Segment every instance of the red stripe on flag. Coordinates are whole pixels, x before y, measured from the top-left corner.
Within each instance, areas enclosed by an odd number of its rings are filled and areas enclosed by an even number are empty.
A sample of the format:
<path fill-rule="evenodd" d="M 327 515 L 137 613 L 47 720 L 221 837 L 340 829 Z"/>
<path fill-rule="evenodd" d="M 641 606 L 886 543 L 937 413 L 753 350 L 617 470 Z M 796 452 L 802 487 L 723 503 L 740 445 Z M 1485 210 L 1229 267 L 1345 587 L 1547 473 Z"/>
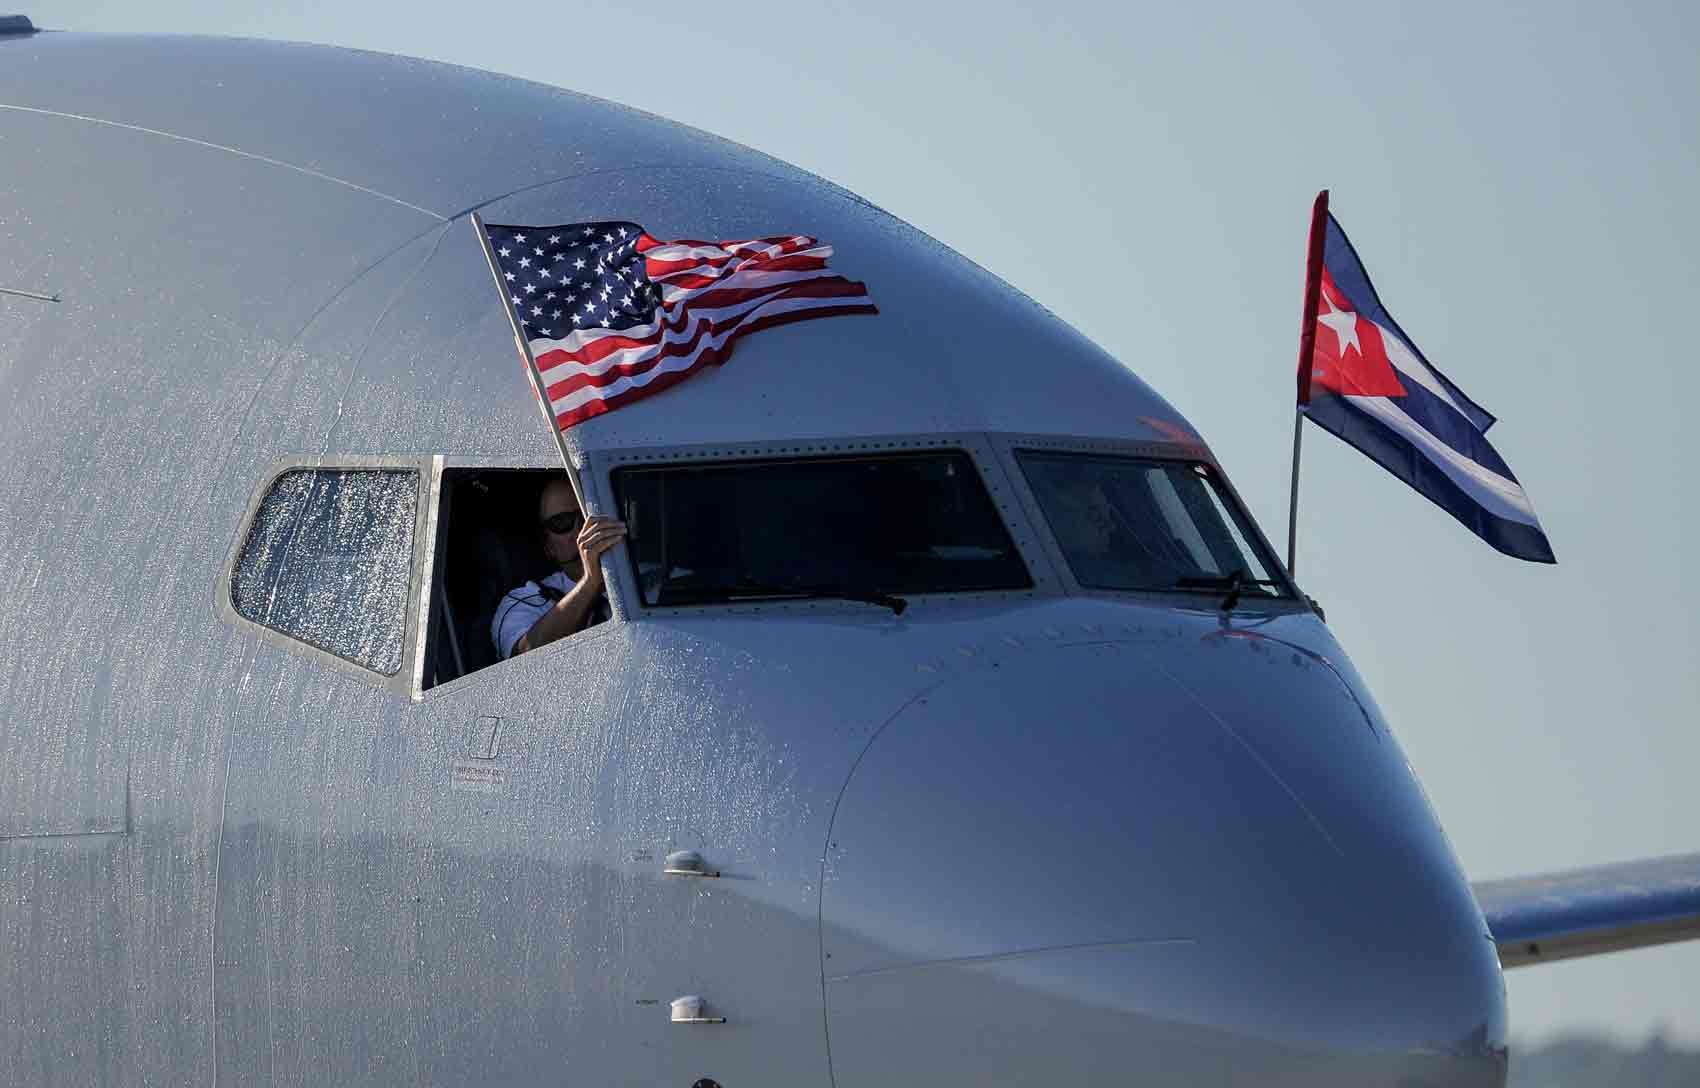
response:
<path fill-rule="evenodd" d="M 827 265 L 826 259 L 802 254 L 796 254 L 758 261 L 744 261 L 732 266 L 733 274 L 752 271 L 774 272 L 824 270 Z M 701 264 L 694 264 L 689 271 L 682 271 L 663 276 L 650 271 L 649 276 L 652 281 L 672 287 L 688 290 L 712 284 L 728 277 L 724 273 L 714 274 L 700 272 Z"/>
<path fill-rule="evenodd" d="M 1323 264 L 1329 192 L 1325 189 L 1319 192 L 1313 203 L 1313 215 L 1307 243 L 1306 285 L 1303 303 L 1304 311 L 1299 353 L 1297 383 L 1297 405 L 1301 408 L 1310 404 L 1317 321 L 1316 317 Z"/>
<path fill-rule="evenodd" d="M 696 368 L 660 376 L 645 386 L 610 398 L 591 400 L 569 411 L 556 416 L 558 427 L 563 430 L 627 403 L 666 389 L 693 375 Z"/>
<path fill-rule="evenodd" d="M 649 246 L 639 245 L 636 250 L 645 255 L 646 262 L 666 269 L 701 262 L 721 262 L 732 260 L 770 259 L 818 247 L 818 240 L 805 236 L 792 236 L 784 238 L 775 238 L 715 243 L 692 240 L 681 240 Z M 659 249 L 663 250 L 662 254 L 652 257 L 648 255 Z M 676 251 L 679 256 L 668 256 Z"/>
<path fill-rule="evenodd" d="M 715 309 L 735 305 L 742 301 L 780 291 L 808 294 L 818 291 L 825 291 L 830 294 L 846 285 L 866 293 L 862 285 L 835 275 L 822 275 L 814 277 L 767 283 L 749 282 L 753 277 L 734 276 L 693 294 L 669 295 L 664 303 L 668 309 L 687 308 L 693 310 Z"/>
<path fill-rule="evenodd" d="M 775 317 L 796 314 L 795 319 L 832 313 L 857 312 L 876 313 L 873 303 L 826 302 L 798 310 L 786 309 L 777 314 L 754 311 L 754 316 L 739 324 L 716 329 L 702 328 L 686 340 L 669 344 L 667 348 L 626 363 L 617 364 L 597 373 L 576 372 L 557 376 L 557 380 L 550 384 L 546 394 L 553 403 L 586 389 L 607 389 L 624 381 L 639 379 L 652 372 L 677 366 L 680 360 L 688 360 L 692 368 L 704 358 L 729 349 L 738 336 L 754 327 L 763 327 Z"/>
<path fill-rule="evenodd" d="M 864 290 L 837 294 L 815 293 L 804 295 L 783 292 L 764 302 L 764 306 L 804 298 L 829 299 L 839 298 L 847 300 L 837 306 L 812 307 L 779 315 L 763 315 L 760 306 L 721 322 L 699 320 L 688 339 L 631 345 L 657 349 L 639 359 L 613 365 L 599 372 L 590 372 L 570 353 L 552 353 L 568 357 L 543 371 L 547 394 L 552 402 L 585 387 L 604 388 L 624 379 L 638 376 L 669 361 L 700 350 L 704 340 L 726 335 L 725 345 L 712 351 L 727 350 L 737 335 L 756 327 L 766 327 L 762 322 L 773 316 L 797 315 L 793 320 L 804 317 L 844 312 L 878 312 L 872 301 L 854 302 L 849 300 L 867 298 Z M 687 315 L 673 331 L 682 332 L 691 324 Z"/>
<path fill-rule="evenodd" d="M 694 375 L 705 366 L 722 364 L 730 355 L 736 339 L 745 334 L 785 324 L 827 316 L 863 313 L 878 313 L 871 301 L 867 303 L 770 315 L 751 321 L 741 328 L 721 347 L 706 352 L 688 368 L 659 375 L 642 385 L 605 398 L 590 400 L 556 416 L 558 426 L 564 429 L 628 403 L 664 390 Z"/>
<path fill-rule="evenodd" d="M 577 349 L 549 348 L 536 355 L 539 368 L 544 371 L 569 363 L 592 364 L 616 352 L 654 345 L 663 340 L 667 332 L 680 332 L 688 326 L 693 313 L 732 305 L 769 295 L 776 297 L 866 297 L 866 285 L 837 276 L 794 283 L 746 288 L 732 287 L 703 294 L 687 301 L 658 311 L 662 316 L 659 327 L 655 332 L 639 337 L 614 334 L 597 337 Z M 722 325 L 736 322 L 741 314 L 721 319 Z"/>

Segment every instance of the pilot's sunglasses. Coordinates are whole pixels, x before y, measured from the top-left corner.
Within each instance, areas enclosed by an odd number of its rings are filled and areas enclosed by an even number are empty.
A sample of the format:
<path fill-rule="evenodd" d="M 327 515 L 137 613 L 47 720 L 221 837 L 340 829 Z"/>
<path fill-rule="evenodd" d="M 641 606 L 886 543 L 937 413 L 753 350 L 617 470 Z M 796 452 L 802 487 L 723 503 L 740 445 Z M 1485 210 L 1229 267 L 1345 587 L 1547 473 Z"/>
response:
<path fill-rule="evenodd" d="M 576 512 L 562 512 L 542 520 L 540 524 L 543 528 L 556 535 L 563 535 L 576 531 L 583 522 L 581 514 Z"/>

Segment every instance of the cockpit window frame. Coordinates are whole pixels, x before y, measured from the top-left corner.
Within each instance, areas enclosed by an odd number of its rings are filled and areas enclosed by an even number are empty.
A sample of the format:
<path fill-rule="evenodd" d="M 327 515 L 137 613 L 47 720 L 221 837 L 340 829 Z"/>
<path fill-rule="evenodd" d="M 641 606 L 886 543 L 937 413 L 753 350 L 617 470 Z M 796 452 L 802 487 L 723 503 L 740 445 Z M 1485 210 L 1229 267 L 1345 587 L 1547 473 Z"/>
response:
<path fill-rule="evenodd" d="M 1150 589 L 1113 589 L 1084 585 L 1078 581 L 1021 466 L 1018 455 L 1024 452 L 1138 458 L 1205 466 L 1221 489 L 1221 495 L 1251 537 L 1251 542 L 1268 557 L 1271 575 L 1282 584 L 1283 597 L 1243 596 L 1236 609 L 1280 614 L 1312 611 L 1311 606 L 1219 463 L 1203 443 L 1159 442 L 1031 434 L 999 434 L 994 443 L 1026 515 L 1069 595 L 1146 601 L 1199 610 L 1214 610 L 1197 592 Z"/>
<path fill-rule="evenodd" d="M 1034 534 L 1003 462 L 988 435 L 980 432 L 945 432 L 924 436 L 905 435 L 807 441 L 779 440 L 681 446 L 634 447 L 586 452 L 586 483 L 596 489 L 603 502 L 612 504 L 612 475 L 617 469 L 636 466 L 749 462 L 769 460 L 830 459 L 932 452 L 955 452 L 967 455 L 1029 575 L 1032 584 L 1024 588 L 903 594 L 910 607 L 909 615 L 968 602 L 1012 602 L 1062 594 L 1055 567 Z M 630 562 L 613 563 L 619 597 L 644 619 L 769 614 L 881 614 L 881 610 L 862 604 L 833 600 L 778 599 L 665 605 L 631 605 L 642 600 Z"/>
<path fill-rule="evenodd" d="M 476 469 L 547 477 L 563 471 L 559 459 L 518 460 L 511 456 L 493 456 L 470 454 L 440 454 L 430 457 L 430 474 L 426 484 L 426 500 L 430 505 L 428 536 L 416 557 L 418 601 L 408 620 L 414 626 L 413 660 L 406 664 L 413 680 L 407 694 L 416 704 L 456 695 L 477 686 L 498 682 L 515 660 L 498 661 L 426 687 L 424 683 L 428 655 L 435 650 L 431 640 L 441 636 L 432 630 L 441 602 L 438 596 L 447 556 L 447 536 L 451 521 L 457 516 L 444 491 L 448 475 Z M 535 661 L 574 646 L 613 636 L 615 629 L 629 618 L 618 580 L 610 579 L 605 589 L 611 619 L 529 652 L 524 657 Z M 578 455 L 574 461 L 587 502 L 600 509 L 602 501 L 594 471 Z"/>
<path fill-rule="evenodd" d="M 414 699 L 418 690 L 418 664 L 422 660 L 421 587 L 429 588 L 429 565 L 435 549 L 427 534 L 434 534 L 435 507 L 433 466 L 442 460 L 428 455 L 301 455 L 272 461 L 249 496 L 245 512 L 232 536 L 215 592 L 215 608 L 221 619 L 289 652 L 402 697 Z M 393 675 L 383 673 L 241 614 L 235 607 L 232 584 L 238 562 L 262 503 L 284 475 L 298 471 L 343 472 L 380 471 L 415 472 L 417 489 L 412 544 L 408 565 L 409 577 L 402 627 L 401 665 Z"/>

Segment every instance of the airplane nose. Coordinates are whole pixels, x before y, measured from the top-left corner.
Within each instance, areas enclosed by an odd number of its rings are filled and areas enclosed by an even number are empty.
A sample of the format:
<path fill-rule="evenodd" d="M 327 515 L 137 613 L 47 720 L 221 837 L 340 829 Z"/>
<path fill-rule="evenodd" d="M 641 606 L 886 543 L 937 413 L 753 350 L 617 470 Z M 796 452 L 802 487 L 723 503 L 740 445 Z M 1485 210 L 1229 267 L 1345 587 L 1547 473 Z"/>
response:
<path fill-rule="evenodd" d="M 841 1087 L 896 1083 L 1501 1085 L 1505 1079 L 1503 986 L 1492 943 L 1449 846 L 1392 736 L 1325 660 L 1282 643 L 1207 631 L 1166 642 L 1109 642 L 1014 655 L 944 683 L 903 710 L 876 738 L 848 782 L 834 818 L 822 902 L 823 958 L 834 1081 Z"/>

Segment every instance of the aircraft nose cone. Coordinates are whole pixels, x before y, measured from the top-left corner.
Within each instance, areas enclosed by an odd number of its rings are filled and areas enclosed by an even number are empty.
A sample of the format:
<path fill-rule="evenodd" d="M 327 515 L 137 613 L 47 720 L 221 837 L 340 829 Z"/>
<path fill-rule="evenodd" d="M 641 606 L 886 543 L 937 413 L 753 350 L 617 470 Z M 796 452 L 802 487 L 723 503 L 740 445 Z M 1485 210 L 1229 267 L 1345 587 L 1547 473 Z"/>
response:
<path fill-rule="evenodd" d="M 1491 940 L 1448 845 L 1394 741 L 1327 663 L 1314 656 L 1205 631 L 1196 644 L 1099 643 L 1013 657 L 943 684 L 907 708 L 878 735 L 848 783 L 833 823 L 822 913 L 830 1038 L 836 1083 L 1131 1083 L 1160 1072 L 1164 1084 L 1500 1085 L 1505 1077 L 1503 987 Z"/>

